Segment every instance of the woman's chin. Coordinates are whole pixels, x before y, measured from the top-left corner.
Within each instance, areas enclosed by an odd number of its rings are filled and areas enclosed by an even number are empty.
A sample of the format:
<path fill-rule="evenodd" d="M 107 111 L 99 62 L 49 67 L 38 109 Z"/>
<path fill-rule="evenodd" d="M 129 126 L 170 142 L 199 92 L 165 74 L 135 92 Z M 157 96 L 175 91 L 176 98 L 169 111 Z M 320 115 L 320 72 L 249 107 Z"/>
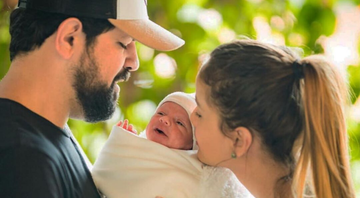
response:
<path fill-rule="evenodd" d="M 204 161 L 204 159 L 201 152 L 200 153 L 200 149 L 197 153 L 197 157 L 199 160 L 200 161 L 205 164 L 207 164 L 206 161 L 205 159 Z"/>

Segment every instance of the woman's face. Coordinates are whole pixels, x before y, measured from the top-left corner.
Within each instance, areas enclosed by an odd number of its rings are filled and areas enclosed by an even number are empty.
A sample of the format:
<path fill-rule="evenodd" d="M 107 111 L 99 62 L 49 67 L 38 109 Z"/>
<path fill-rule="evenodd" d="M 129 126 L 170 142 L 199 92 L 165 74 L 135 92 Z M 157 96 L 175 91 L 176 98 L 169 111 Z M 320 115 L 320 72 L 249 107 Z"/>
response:
<path fill-rule="evenodd" d="M 227 160 L 231 158 L 232 148 L 231 140 L 222 133 L 220 129 L 220 120 L 218 110 L 214 106 L 209 104 L 210 92 L 210 87 L 203 83 L 201 79 L 198 78 L 196 81 L 196 97 L 197 106 L 191 115 L 190 119 L 195 129 L 195 134 L 198 146 L 199 146 L 198 155 L 199 160 L 206 164 L 214 166 L 219 165 L 219 163 Z"/>

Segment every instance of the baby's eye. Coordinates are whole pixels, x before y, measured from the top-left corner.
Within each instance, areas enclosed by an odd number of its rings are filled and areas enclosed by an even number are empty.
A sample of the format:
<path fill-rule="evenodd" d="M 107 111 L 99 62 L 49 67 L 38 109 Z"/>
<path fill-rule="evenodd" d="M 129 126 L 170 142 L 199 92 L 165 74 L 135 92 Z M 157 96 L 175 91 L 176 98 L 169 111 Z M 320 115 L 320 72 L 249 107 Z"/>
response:
<path fill-rule="evenodd" d="M 197 112 L 195 112 L 195 115 L 199 118 L 203 117 L 201 116 L 203 115 L 201 115 Z"/>
<path fill-rule="evenodd" d="M 177 124 L 179 124 L 181 126 L 185 126 L 182 122 L 178 121 L 177 120 Z"/>
<path fill-rule="evenodd" d="M 163 112 L 159 112 L 156 114 L 163 115 L 165 114 Z"/>

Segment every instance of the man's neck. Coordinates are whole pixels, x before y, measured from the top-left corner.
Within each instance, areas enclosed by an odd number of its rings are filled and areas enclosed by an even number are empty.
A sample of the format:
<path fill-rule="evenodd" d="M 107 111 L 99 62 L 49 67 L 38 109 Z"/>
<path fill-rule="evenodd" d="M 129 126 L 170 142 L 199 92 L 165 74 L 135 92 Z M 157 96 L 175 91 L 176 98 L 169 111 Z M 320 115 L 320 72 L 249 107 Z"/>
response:
<path fill-rule="evenodd" d="M 11 66 L 6 76 L 0 81 L 0 97 L 9 99 L 19 103 L 48 120 L 58 127 L 63 128 L 68 120 L 70 106 L 67 97 L 66 89 L 63 89 L 60 83 L 64 83 L 64 80 L 60 81 L 53 71 L 49 72 L 51 70 L 41 68 L 36 61 L 28 60 L 25 59 L 20 61 L 14 61 Z M 31 63 L 33 64 L 26 64 L 26 62 Z"/>

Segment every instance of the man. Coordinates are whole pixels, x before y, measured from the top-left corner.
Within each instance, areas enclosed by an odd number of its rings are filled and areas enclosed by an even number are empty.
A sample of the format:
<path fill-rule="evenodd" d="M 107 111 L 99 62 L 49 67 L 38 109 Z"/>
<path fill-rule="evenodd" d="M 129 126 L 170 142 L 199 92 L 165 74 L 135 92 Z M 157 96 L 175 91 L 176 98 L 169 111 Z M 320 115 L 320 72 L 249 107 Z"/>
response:
<path fill-rule="evenodd" d="M 164 51 L 173 50 L 183 45 L 183 41 L 164 29 L 149 20 L 147 16 L 146 1 L 142 0 L 20 0 L 17 8 L 12 13 L 10 17 L 10 31 L 11 37 L 10 54 L 12 62 L 8 74 L 0 81 L 0 197 L 35 197 L 39 198 L 64 197 L 68 198 L 77 197 L 93 198 L 99 196 L 84 159 L 69 131 L 65 129 L 68 118 L 81 119 L 90 122 L 96 122 L 108 119 L 114 112 L 119 92 L 118 82 L 127 80 L 130 72 L 137 70 L 139 66 L 135 45 L 135 40 L 155 49 Z"/>

